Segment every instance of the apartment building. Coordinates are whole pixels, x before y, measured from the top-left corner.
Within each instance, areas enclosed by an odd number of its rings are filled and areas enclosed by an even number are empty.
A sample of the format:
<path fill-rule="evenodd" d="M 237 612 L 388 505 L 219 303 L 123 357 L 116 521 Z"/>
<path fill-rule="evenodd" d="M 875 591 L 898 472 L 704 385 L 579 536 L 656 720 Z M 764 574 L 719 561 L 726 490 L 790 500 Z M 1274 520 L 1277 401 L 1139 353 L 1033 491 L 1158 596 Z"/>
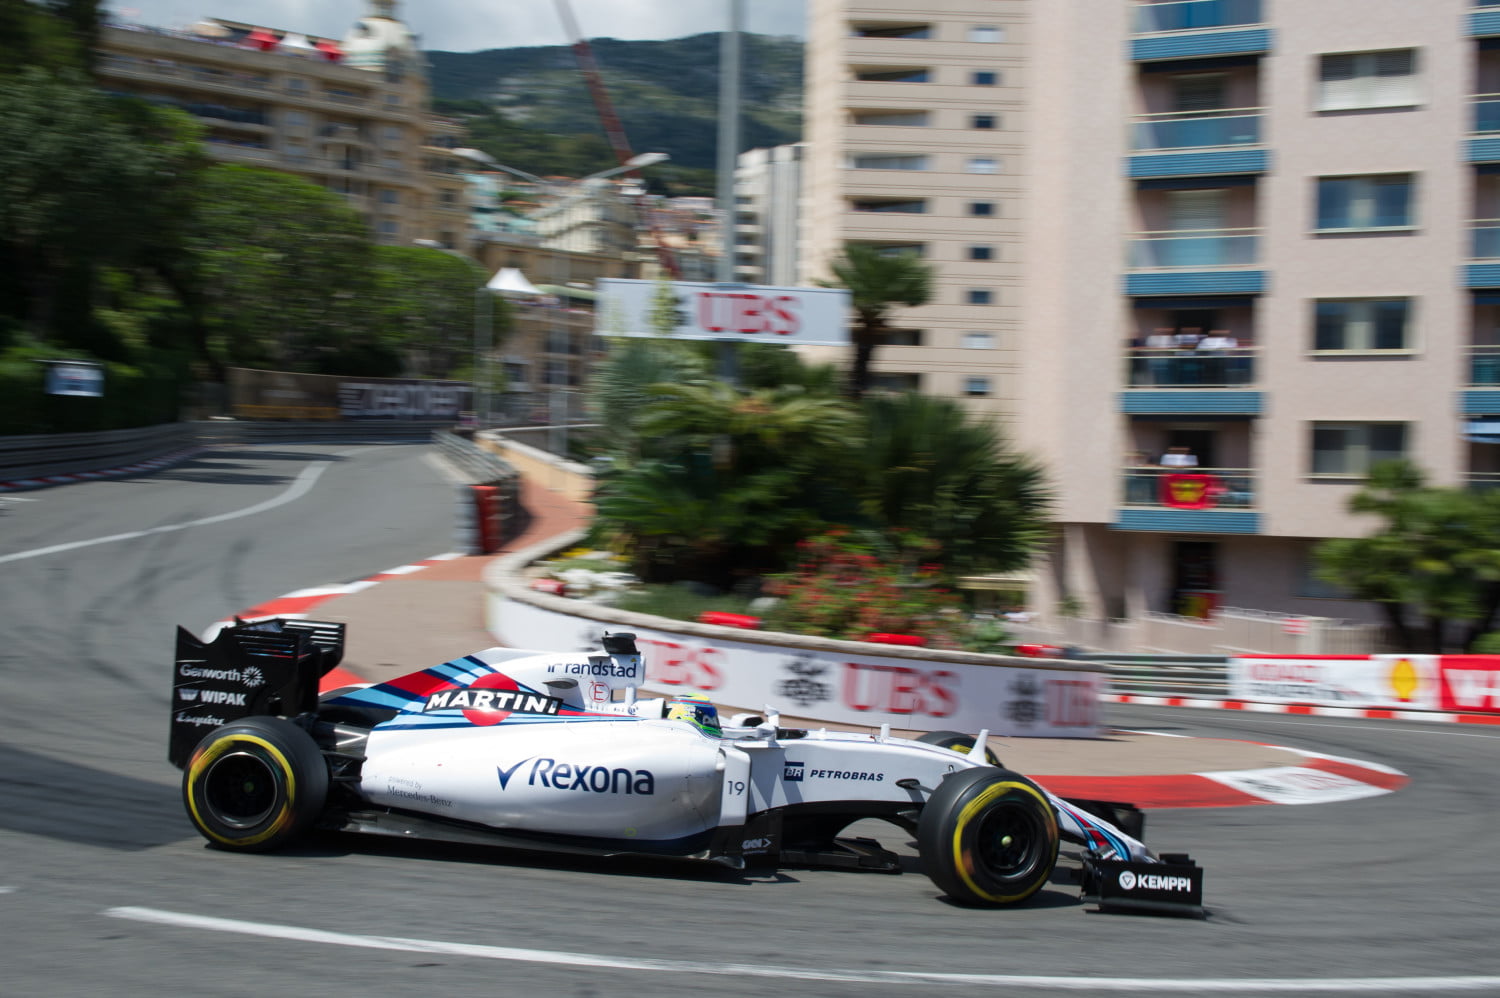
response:
<path fill-rule="evenodd" d="M 1345 506 L 1374 460 L 1406 455 L 1440 485 L 1493 484 L 1500 474 L 1500 1 L 1464 0 L 1048 0 L 1041 2 L 814 0 L 809 56 L 809 273 L 845 238 L 916 246 L 940 270 L 939 301 L 900 320 L 922 330 L 922 345 L 881 350 L 881 370 L 911 374 L 923 391 L 957 396 L 965 378 L 991 377 L 989 406 L 1019 445 L 1045 462 L 1058 497 L 1059 536 L 1033 600 L 1044 616 L 1069 595 L 1094 619 L 1135 620 L 1150 612 L 1202 616 L 1239 606 L 1295 616 L 1361 619 L 1372 613 L 1314 578 L 1310 553 L 1317 540 L 1369 531 Z M 966 314 L 953 296 L 986 286 L 999 294 Z M 962 350 L 968 330 L 992 335 L 987 349 Z M 965 209 L 976 202 L 996 205 L 980 222 Z M 971 173 L 973 160 L 994 160 L 995 173 Z M 984 261 L 965 250 L 993 244 Z M 974 361 L 955 371 L 954 354 Z"/>
<path fill-rule="evenodd" d="M 343 195 L 368 224 L 378 242 L 401 246 L 421 240 L 466 250 L 467 209 L 461 161 L 452 152 L 464 144 L 462 125 L 431 115 L 428 84 L 415 36 L 397 17 L 395 0 L 371 0 L 369 13 L 339 42 L 222 19 L 207 20 L 181 31 L 114 22 L 101 29 L 98 74 L 104 88 L 187 110 L 205 126 L 208 151 L 218 161 L 271 168 L 295 174 Z"/>
<path fill-rule="evenodd" d="M 799 241 L 799 222 L 802 203 L 802 184 L 804 144 L 797 143 L 770 148 L 751 149 L 738 157 L 735 182 L 736 280 L 746 283 L 780 286 L 794 286 L 798 279 Z"/>
<path fill-rule="evenodd" d="M 891 343 L 878 351 L 871 371 L 876 386 L 965 398 L 976 411 L 1011 418 L 1019 369 L 1026 123 L 1022 66 L 1026 50 L 1020 31 L 1038 5 L 1024 0 L 940 0 L 925 5 L 903 0 L 811 0 L 807 52 L 805 201 L 800 284 L 828 277 L 827 262 L 848 241 L 866 242 L 892 252 L 916 253 L 935 268 L 937 279 L 930 304 L 894 313 Z M 843 359 L 821 350 L 818 360 Z"/>

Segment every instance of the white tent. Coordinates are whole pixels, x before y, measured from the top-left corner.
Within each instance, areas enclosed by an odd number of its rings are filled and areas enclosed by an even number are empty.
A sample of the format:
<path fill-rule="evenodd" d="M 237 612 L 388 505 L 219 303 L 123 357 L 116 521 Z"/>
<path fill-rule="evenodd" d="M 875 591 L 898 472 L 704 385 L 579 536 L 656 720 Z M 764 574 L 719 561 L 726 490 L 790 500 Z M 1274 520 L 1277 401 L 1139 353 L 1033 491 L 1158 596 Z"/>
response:
<path fill-rule="evenodd" d="M 518 268 L 502 268 L 487 282 L 486 287 L 504 295 L 534 295 L 539 296 L 545 294 L 530 282 Z"/>

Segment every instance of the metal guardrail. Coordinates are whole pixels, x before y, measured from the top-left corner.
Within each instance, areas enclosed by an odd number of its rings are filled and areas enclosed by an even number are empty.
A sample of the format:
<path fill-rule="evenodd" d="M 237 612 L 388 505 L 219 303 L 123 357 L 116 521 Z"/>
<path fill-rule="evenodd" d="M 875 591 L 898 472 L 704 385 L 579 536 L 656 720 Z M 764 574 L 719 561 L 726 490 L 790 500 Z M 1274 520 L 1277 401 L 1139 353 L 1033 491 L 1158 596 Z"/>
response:
<path fill-rule="evenodd" d="M 1229 695 L 1228 658 L 1160 655 L 1129 655 L 1109 653 L 1082 653 L 1070 657 L 1107 666 L 1110 693 L 1123 695 L 1225 698 Z"/>
<path fill-rule="evenodd" d="M 433 422 L 388 421 L 306 422 L 247 422 L 228 420 L 209 420 L 89 433 L 0 436 L 0 482 L 15 482 L 126 467 L 198 446 L 284 441 L 289 442 L 426 442 L 433 436 Z"/>
<path fill-rule="evenodd" d="M 14 482 L 54 476 L 124 467 L 193 447 L 196 440 L 191 424 L 170 424 L 147 428 L 90 433 L 12 436 L 0 437 L 0 482 Z"/>
<path fill-rule="evenodd" d="M 496 484 L 515 481 L 519 478 L 519 472 L 510 464 L 496 454 L 477 445 L 462 436 L 446 429 L 431 432 L 431 440 L 444 456 L 474 484 Z"/>

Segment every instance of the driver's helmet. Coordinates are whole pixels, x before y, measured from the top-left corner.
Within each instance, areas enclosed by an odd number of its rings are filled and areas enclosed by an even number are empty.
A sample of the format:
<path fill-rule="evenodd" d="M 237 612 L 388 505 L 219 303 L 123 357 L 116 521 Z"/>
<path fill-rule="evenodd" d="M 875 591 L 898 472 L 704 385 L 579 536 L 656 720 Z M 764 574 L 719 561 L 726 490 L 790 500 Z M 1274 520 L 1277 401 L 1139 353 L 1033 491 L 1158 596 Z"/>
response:
<path fill-rule="evenodd" d="M 667 703 L 665 716 L 669 719 L 686 721 L 712 737 L 723 737 L 716 707 L 709 699 L 697 693 L 683 693 L 676 696 Z"/>

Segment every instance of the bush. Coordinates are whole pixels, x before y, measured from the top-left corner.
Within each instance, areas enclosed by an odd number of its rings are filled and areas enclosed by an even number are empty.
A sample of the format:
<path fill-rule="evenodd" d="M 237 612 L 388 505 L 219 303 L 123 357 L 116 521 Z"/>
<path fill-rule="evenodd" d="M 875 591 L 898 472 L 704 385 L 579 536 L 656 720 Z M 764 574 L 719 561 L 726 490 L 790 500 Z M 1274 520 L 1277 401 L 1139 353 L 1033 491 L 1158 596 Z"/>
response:
<path fill-rule="evenodd" d="M 795 571 L 768 577 L 766 593 L 781 598 L 766 620 L 769 629 L 849 640 L 863 640 L 871 633 L 917 634 L 934 647 L 957 648 L 964 645 L 966 624 L 958 594 L 936 584 L 941 567 L 920 560 L 932 547 L 905 534 L 901 546 L 893 549 L 874 538 L 859 540 L 843 530 L 834 530 L 798 543 L 799 564 Z"/>

